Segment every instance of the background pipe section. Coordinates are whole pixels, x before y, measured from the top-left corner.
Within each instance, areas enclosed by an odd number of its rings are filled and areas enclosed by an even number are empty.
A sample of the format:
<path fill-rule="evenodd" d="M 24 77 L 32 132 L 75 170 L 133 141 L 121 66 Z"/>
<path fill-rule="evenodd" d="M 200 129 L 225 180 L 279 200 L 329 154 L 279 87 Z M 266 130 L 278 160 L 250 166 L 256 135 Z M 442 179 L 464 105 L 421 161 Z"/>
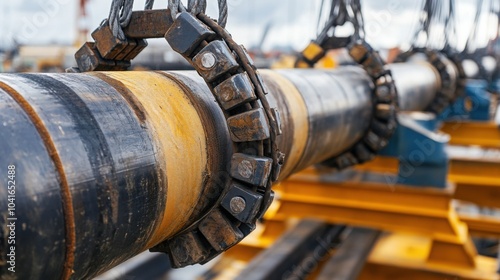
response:
<path fill-rule="evenodd" d="M 405 111 L 424 111 L 432 102 L 435 97 L 436 93 L 441 87 L 441 79 L 439 73 L 432 65 L 424 61 L 419 62 L 399 63 L 390 64 L 389 67 L 392 72 L 393 77 L 395 81 L 398 92 L 400 110 Z"/>
<path fill-rule="evenodd" d="M 86 74 L 1 74 L 0 79 L 0 165 L 5 174 L 0 181 L 0 222 L 7 225 L 7 167 L 13 163 L 16 167 L 16 274 L 8 273 L 5 253 L 0 256 L 0 275 L 5 279 L 79 279 L 92 277 L 173 236 L 197 220 L 218 199 L 227 180 L 232 147 L 223 115 L 203 80 L 194 72 L 103 72 Z M 350 67 L 331 71 L 307 70 L 261 71 L 269 90 L 268 100 L 281 112 L 283 134 L 278 138 L 278 146 L 287 154 L 281 178 L 340 153 L 360 139 L 370 120 L 372 109 L 371 97 L 373 85 L 369 77 L 359 68 Z M 4 225 L 0 231 L 0 252 L 7 252 L 9 230 Z M 399 69 L 417 77 L 413 72 Z M 409 94 L 400 90 L 400 96 Z"/>

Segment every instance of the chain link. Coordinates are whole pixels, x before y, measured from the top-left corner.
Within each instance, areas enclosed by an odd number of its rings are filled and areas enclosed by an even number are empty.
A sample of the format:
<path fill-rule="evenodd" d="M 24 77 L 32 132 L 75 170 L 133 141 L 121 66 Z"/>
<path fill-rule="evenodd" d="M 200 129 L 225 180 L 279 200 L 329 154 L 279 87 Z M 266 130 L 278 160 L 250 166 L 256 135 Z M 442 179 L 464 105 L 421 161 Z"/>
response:
<path fill-rule="evenodd" d="M 372 95 L 373 113 L 369 128 L 360 141 L 341 154 L 324 162 L 325 165 L 339 170 L 371 160 L 378 152 L 387 145 L 397 126 L 398 97 L 396 88 L 390 71 L 381 57 L 364 39 L 364 26 L 360 0 L 333 0 L 329 19 L 323 30 L 318 36 L 301 54 L 296 62 L 295 67 L 300 68 L 311 68 L 326 55 L 326 51 L 332 49 L 347 48 L 351 58 L 363 68 L 371 78 L 375 86 Z M 335 27 L 344 25 L 347 21 L 354 25 L 354 33 L 348 37 L 340 38 L 335 36 Z"/>
<path fill-rule="evenodd" d="M 223 197 L 197 221 L 181 233 L 151 249 L 167 253 L 171 258 L 173 266 L 180 267 L 197 263 L 204 263 L 236 244 L 253 230 L 257 221 L 265 212 L 273 200 L 272 183 L 277 180 L 284 160 L 284 154 L 277 148 L 276 137 L 281 134 L 279 115 L 277 109 L 271 108 L 266 96 L 268 91 L 252 60 L 243 46 L 237 44 L 226 30 L 218 23 L 201 12 L 195 16 L 185 11 L 174 16 L 175 20 L 165 37 L 174 50 L 184 56 L 204 79 L 225 115 L 234 148 L 229 171 L 231 178 L 222 188 Z"/>
<path fill-rule="evenodd" d="M 206 0 L 189 0 L 187 9 L 184 5 L 181 0 L 168 0 L 168 7 L 171 11 L 172 19 L 175 21 L 177 15 L 182 12 L 188 12 L 195 16 L 199 14 L 206 14 L 207 2 Z M 218 23 L 221 27 L 225 28 L 226 24 L 227 24 L 228 10 L 227 0 L 218 0 L 219 16 Z"/>
<path fill-rule="evenodd" d="M 371 78 L 374 84 L 374 89 L 372 93 L 373 112 L 369 127 L 362 138 L 358 142 L 341 154 L 324 162 L 324 165 L 340 170 L 369 161 L 383 148 L 387 145 L 397 127 L 398 98 L 397 91 L 391 72 L 386 66 L 384 61 L 378 53 L 374 50 L 362 38 L 351 42 L 347 47 L 349 54 L 367 73 Z"/>
<path fill-rule="evenodd" d="M 114 36 L 121 40 L 126 40 L 126 37 L 122 29 L 129 25 L 132 16 L 134 0 L 113 0 L 111 6 L 108 21 Z M 181 0 L 168 0 L 168 7 L 172 12 L 173 21 L 175 19 L 175 15 L 181 12 L 188 12 L 196 16 L 197 15 L 206 12 L 207 4 L 207 0 L 189 0 L 187 9 L 184 5 Z M 227 22 L 228 10 L 227 0 L 218 0 L 219 14 L 219 25 L 225 27 Z M 150 10 L 154 7 L 155 0 L 146 0 L 145 3 L 144 10 Z"/>
<path fill-rule="evenodd" d="M 441 87 L 437 92 L 435 97 L 429 106 L 424 110 L 439 115 L 443 110 L 451 105 L 455 100 L 458 95 L 463 94 L 465 89 L 466 79 L 465 74 L 462 69 L 460 61 L 449 60 L 446 56 L 438 51 L 427 48 L 414 48 L 409 51 L 402 53 L 396 58 L 395 62 L 407 62 L 412 57 L 417 54 L 423 54 L 428 62 L 438 71 L 441 81 Z M 459 73 L 450 73 L 450 71 L 455 66 Z M 454 80 L 458 77 L 458 81 Z"/>
<path fill-rule="evenodd" d="M 275 108 L 271 108 L 267 98 L 268 90 L 249 55 L 243 46 L 237 44 L 224 28 L 227 20 L 227 0 L 219 0 L 219 21 L 217 22 L 204 14 L 206 7 L 206 0 L 189 0 L 187 9 L 180 0 L 169 0 L 170 14 L 164 14 L 168 21 L 163 21 L 169 25 L 165 38 L 173 49 L 190 62 L 207 84 L 214 96 L 226 118 L 226 123 L 233 145 L 229 174 L 231 178 L 221 185 L 207 183 L 207 187 L 221 194 L 213 206 L 202 214 L 192 225 L 170 239 L 163 242 L 151 249 L 169 254 L 173 267 L 177 267 L 206 262 L 239 242 L 255 228 L 257 220 L 261 218 L 273 200 L 272 183 L 278 179 L 285 155 L 278 149 L 276 139 L 281 133 L 281 127 L 279 113 Z M 96 43 L 86 43 L 75 55 L 79 67 L 68 70 L 72 72 L 107 70 L 124 70 L 130 65 L 130 61 L 148 44 L 142 40 L 127 38 L 124 42 L 115 40 L 120 32 L 105 21 L 92 35 Z M 128 11 L 126 7 L 134 0 L 118 0 L 114 2 L 109 20 L 125 24 Z M 155 1 L 146 1 L 146 9 L 151 9 Z M 154 17 L 163 20 L 161 16 L 162 11 Z M 144 16 L 150 12 L 142 12 Z M 122 15 L 119 21 L 117 15 Z"/>

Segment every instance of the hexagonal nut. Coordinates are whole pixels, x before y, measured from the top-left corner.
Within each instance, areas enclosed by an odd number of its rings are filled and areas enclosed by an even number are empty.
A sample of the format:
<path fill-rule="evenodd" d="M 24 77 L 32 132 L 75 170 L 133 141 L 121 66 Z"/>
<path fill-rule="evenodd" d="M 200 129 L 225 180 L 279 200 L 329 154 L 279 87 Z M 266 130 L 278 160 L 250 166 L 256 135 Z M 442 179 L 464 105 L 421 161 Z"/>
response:
<path fill-rule="evenodd" d="M 209 29 L 206 25 L 187 12 L 184 12 L 179 14 L 165 35 L 165 38 L 172 48 L 174 50 L 184 56 L 191 56 L 192 52 L 199 46 L 201 42 L 215 36 L 215 33 Z"/>
<path fill-rule="evenodd" d="M 228 110 L 254 100 L 256 100 L 256 96 L 253 90 L 253 87 L 247 74 L 245 73 L 241 73 L 236 75 L 235 75 L 216 86 L 214 90 L 216 95 L 217 99 L 224 109 Z"/>

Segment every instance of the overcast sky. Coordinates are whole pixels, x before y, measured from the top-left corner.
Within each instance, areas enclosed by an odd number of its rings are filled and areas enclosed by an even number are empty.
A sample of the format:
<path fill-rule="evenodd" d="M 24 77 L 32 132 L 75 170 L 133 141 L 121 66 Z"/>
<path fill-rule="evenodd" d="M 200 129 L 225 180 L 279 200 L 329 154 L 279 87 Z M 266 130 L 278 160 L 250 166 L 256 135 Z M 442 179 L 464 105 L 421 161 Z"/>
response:
<path fill-rule="evenodd" d="M 65 44 L 70 44 L 74 41 L 77 25 L 82 24 L 88 25 L 90 30 L 95 29 L 103 19 L 107 17 L 111 0 L 89 0 L 87 9 L 88 19 L 86 23 L 76 22 L 78 0 L 0 0 L 0 48 L 12 44 L 14 38 L 21 43 L 42 44 L 52 43 Z M 264 28 L 268 23 L 273 26 L 263 48 L 268 49 L 274 46 L 290 46 L 300 50 L 316 33 L 317 18 L 321 0 L 228 0 L 230 12 L 227 29 L 231 32 L 237 41 L 248 46 L 255 45 L 260 39 Z M 418 16 L 417 12 L 420 6 L 421 0 L 363 0 L 363 5 L 368 41 L 377 47 L 392 47 L 409 41 Z M 461 35 L 461 41 L 464 42 L 475 13 L 475 4 L 477 0 L 461 0 L 459 4 L 459 28 Z M 216 0 L 208 0 L 209 4 L 208 15 L 217 15 Z M 487 32 L 493 33 L 492 28 L 482 28 L 480 36 L 485 42 Z M 154 8 L 160 8 L 166 5 L 167 0 L 158 0 Z M 135 2 L 135 9 L 141 9 L 144 0 Z M 486 27 L 489 20 L 487 16 L 482 16 L 482 23 Z M 492 27 L 495 22 L 489 21 Z"/>

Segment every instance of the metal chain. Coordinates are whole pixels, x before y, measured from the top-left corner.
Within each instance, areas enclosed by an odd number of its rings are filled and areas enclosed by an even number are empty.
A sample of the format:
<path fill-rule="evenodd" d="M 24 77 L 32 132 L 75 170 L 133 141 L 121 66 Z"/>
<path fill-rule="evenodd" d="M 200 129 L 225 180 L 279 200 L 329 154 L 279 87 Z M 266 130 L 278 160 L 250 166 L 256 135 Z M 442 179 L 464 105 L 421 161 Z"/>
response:
<path fill-rule="evenodd" d="M 133 8 L 134 0 L 113 0 L 110 11 L 109 20 L 110 26 L 113 32 L 113 35 L 122 40 L 126 39 L 122 29 L 130 23 Z M 194 15 L 205 12 L 207 4 L 205 0 L 188 0 L 188 9 L 184 6 L 181 0 L 169 0 L 168 3 L 169 8 L 176 13 L 188 11 Z M 219 17 L 219 21 L 224 28 L 226 26 L 228 10 L 226 0 L 218 0 L 220 13 Z M 145 10 L 152 10 L 155 0 L 146 0 L 145 6 Z"/>
<path fill-rule="evenodd" d="M 113 0 L 111 6 L 108 21 L 111 29 L 114 36 L 123 41 L 127 39 L 122 29 L 129 25 L 132 16 L 134 0 Z M 189 12 L 194 15 L 206 12 L 207 2 L 206 0 L 189 0 L 187 9 L 184 5 L 181 0 L 168 0 L 168 8 L 174 13 L 171 13 L 174 20 L 176 15 L 181 12 Z M 218 0 L 219 16 L 218 23 L 223 27 L 225 27 L 227 23 L 228 13 L 228 9 L 227 0 Z M 156 0 L 146 0 L 144 10 L 151 10 Z"/>
<path fill-rule="evenodd" d="M 364 27 L 364 21 L 363 16 L 361 11 L 361 7 L 360 0 L 333 0 L 332 4 L 329 18 L 322 30 L 317 37 L 316 42 L 321 45 L 326 41 L 331 38 L 335 37 L 335 30 L 337 26 L 341 26 L 348 22 L 352 24 L 354 28 L 353 38 L 359 38 L 363 39 L 365 34 Z"/>
<path fill-rule="evenodd" d="M 145 7 L 144 9 L 147 10 L 152 10 L 154 5 L 155 0 L 146 0 Z"/>
<path fill-rule="evenodd" d="M 396 58 L 395 62 L 407 62 L 412 57 L 417 54 L 423 54 L 428 62 L 438 71 L 441 79 L 441 88 L 438 90 L 434 99 L 431 104 L 424 110 L 435 114 L 439 114 L 454 102 L 457 96 L 463 94 L 465 89 L 466 79 L 467 79 L 463 71 L 461 61 L 453 59 L 453 57 L 449 59 L 442 53 L 436 50 L 433 50 L 429 48 L 414 48 L 409 51 L 402 53 Z M 458 71 L 457 75 L 459 80 L 456 82 L 454 75 L 449 72 L 450 67 L 447 67 L 452 63 L 456 66 Z"/>
<path fill-rule="evenodd" d="M 457 20 L 456 5 L 455 0 L 448 0 L 448 14 L 445 19 L 445 43 L 442 51 L 449 56 L 451 56 L 458 53 L 458 49 L 457 42 L 458 38 L 457 27 Z"/>
<path fill-rule="evenodd" d="M 315 63 L 325 56 L 327 50 L 342 48 L 347 48 L 350 55 L 370 76 L 375 86 L 372 96 L 374 110 L 372 120 L 366 133 L 360 141 L 343 153 L 324 162 L 323 164 L 337 169 L 343 169 L 370 160 L 385 146 L 396 129 L 398 105 L 397 91 L 390 71 L 386 66 L 384 61 L 380 56 L 364 39 L 364 21 L 359 0 L 333 0 L 330 17 L 322 32 L 318 36 L 302 53 L 296 63 L 296 67 L 313 67 Z M 335 27 L 344 25 L 347 21 L 353 24 L 355 31 L 350 37 L 344 38 L 335 37 Z"/>
<path fill-rule="evenodd" d="M 382 149 L 388 144 L 390 139 L 395 131 L 397 126 L 397 113 L 399 109 L 397 90 L 391 72 L 387 67 L 384 61 L 378 53 L 367 43 L 362 39 L 353 40 L 347 47 L 349 54 L 367 73 L 371 78 L 374 84 L 374 89 L 372 93 L 373 112 L 370 124 L 364 136 L 355 144 L 341 154 L 322 163 L 324 165 L 340 170 L 369 161 Z"/>
<path fill-rule="evenodd" d="M 183 9 L 178 1 L 168 1 L 175 20 L 165 37 L 173 49 L 185 57 L 205 80 L 226 118 L 226 124 L 230 133 L 234 148 L 229 173 L 231 177 L 226 184 L 218 187 L 218 192 L 223 194 L 211 209 L 181 233 L 151 249 L 169 254 L 173 267 L 180 267 L 197 263 L 204 263 L 239 242 L 255 228 L 256 221 L 261 218 L 273 200 L 272 184 L 277 180 L 284 160 L 284 154 L 278 150 L 276 139 L 281 133 L 279 113 L 275 108 L 271 108 L 266 96 L 267 89 L 252 60 L 243 46 L 237 44 L 223 27 L 224 21 L 216 22 L 203 13 L 194 14 L 186 12 L 175 13 Z M 220 5 L 222 18 L 225 10 L 224 5 Z M 193 2 L 188 8 L 197 9 Z M 199 2 L 202 8 L 204 2 Z M 216 231 L 208 229 L 221 229 Z"/>
<path fill-rule="evenodd" d="M 110 27 L 114 36 L 123 41 L 127 39 L 124 33 L 122 28 L 129 25 L 132 14 L 134 0 L 113 0 L 111 5 L 110 12 L 108 19 Z"/>
<path fill-rule="evenodd" d="M 406 62 L 416 54 L 420 54 L 424 55 L 426 59 L 438 72 L 442 81 L 441 86 L 432 102 L 425 110 L 439 115 L 444 109 L 452 104 L 457 97 L 464 94 L 466 82 L 467 78 L 464 71 L 462 63 L 465 50 L 461 52 L 457 49 L 456 18 L 456 13 L 455 0 L 437 1 L 425 0 L 422 11 L 427 16 L 419 22 L 420 26 L 417 29 L 411 42 L 411 46 L 409 50 L 398 55 L 395 62 Z M 444 37 L 439 33 L 434 30 L 433 26 L 444 26 L 446 32 Z M 423 45 L 418 45 L 418 38 L 420 34 L 426 34 L 426 40 Z M 449 72 L 452 67 L 452 62 L 458 71 L 455 75 Z M 431 42 L 439 42 L 444 40 L 442 47 L 436 44 L 432 45 Z M 466 50 L 469 47 L 467 42 Z M 457 76 L 458 81 L 454 80 Z M 483 0 L 480 0 L 480 6 Z M 478 14 L 475 15 L 477 20 Z M 473 33 L 475 29 L 472 28 Z"/>
<path fill-rule="evenodd" d="M 352 18 L 354 22 L 353 24 L 355 29 L 355 30 L 354 34 L 355 38 L 359 38 L 364 39 L 365 36 L 364 21 L 363 15 L 361 11 L 361 5 L 360 0 L 351 0 L 351 4 L 346 7 L 349 7 L 352 13 Z"/>
<path fill-rule="evenodd" d="M 281 133 L 281 127 L 279 113 L 275 108 L 271 108 L 266 96 L 268 91 L 251 58 L 243 46 L 237 44 L 223 27 L 227 21 L 227 0 L 219 0 L 219 22 L 213 20 L 204 14 L 206 7 L 206 0 L 189 0 L 187 9 L 179 0 L 169 0 L 170 16 L 173 20 L 164 36 L 174 50 L 183 55 L 205 80 L 226 118 L 226 123 L 233 145 L 233 152 L 228 172 L 231 177 L 222 184 L 207 183 L 206 189 L 218 193 L 217 200 L 210 209 L 204 209 L 202 217 L 191 217 L 197 220 L 177 235 L 151 249 L 168 253 L 172 260 L 172 265 L 178 267 L 198 263 L 204 263 L 240 241 L 251 232 L 272 202 L 274 195 L 271 189 L 272 184 L 278 179 L 285 156 L 278 148 L 276 139 Z M 96 43 L 85 43 L 77 54 L 80 69 L 87 71 L 102 70 L 109 66 L 113 70 L 117 69 L 118 64 L 128 63 L 134 58 L 129 56 L 130 48 L 127 44 L 119 43 L 103 46 L 103 51 L 99 50 L 99 44 L 105 41 L 127 23 L 130 5 L 133 5 L 133 0 L 115 0 L 113 4 L 109 19 L 115 23 L 112 33 L 111 26 L 102 25 L 94 32 Z M 136 45 L 131 53 L 136 56 L 146 45 Z M 146 1 L 145 9 L 150 9 L 154 5 L 154 1 Z M 141 48 L 135 53 L 136 46 Z"/>

